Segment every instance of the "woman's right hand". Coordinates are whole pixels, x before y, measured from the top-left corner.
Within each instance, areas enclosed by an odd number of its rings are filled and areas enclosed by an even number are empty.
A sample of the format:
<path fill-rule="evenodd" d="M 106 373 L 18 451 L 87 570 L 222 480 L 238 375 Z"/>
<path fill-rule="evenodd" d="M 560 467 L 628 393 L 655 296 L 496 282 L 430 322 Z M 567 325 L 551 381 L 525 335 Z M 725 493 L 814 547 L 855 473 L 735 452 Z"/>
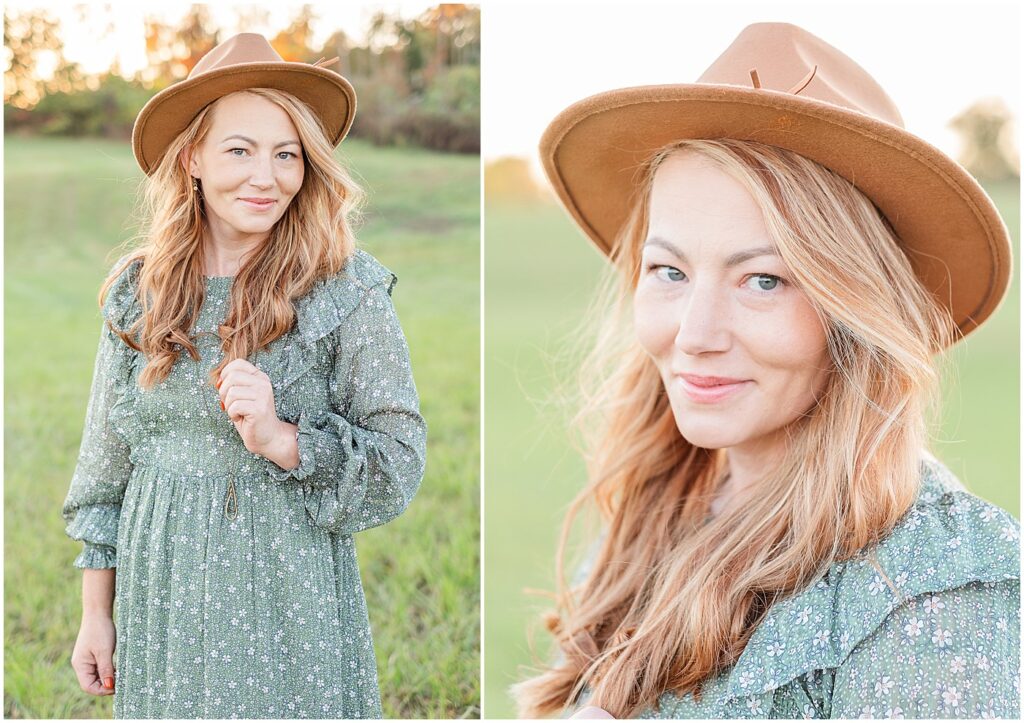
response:
<path fill-rule="evenodd" d="M 80 687 L 86 692 L 96 696 L 114 695 L 114 674 L 113 655 L 116 644 L 116 630 L 111 616 L 101 613 L 86 613 L 83 617 L 75 647 L 71 657 L 71 664 L 77 676 Z M 109 687 L 105 686 L 105 682 L 109 683 Z"/>

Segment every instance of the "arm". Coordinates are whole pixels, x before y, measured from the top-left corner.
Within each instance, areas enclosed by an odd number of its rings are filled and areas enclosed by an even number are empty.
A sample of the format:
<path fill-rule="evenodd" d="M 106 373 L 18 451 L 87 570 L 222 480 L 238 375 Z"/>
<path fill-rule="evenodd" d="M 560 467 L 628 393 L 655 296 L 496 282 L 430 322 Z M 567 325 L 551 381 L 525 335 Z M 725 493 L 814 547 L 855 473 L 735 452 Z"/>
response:
<path fill-rule="evenodd" d="M 110 410 L 116 400 L 117 377 L 122 371 L 121 349 L 116 346 L 124 343 L 103 324 L 98 348 L 80 448 L 70 487 L 62 508 L 68 537 L 84 542 L 83 552 L 72 563 L 79 568 L 104 569 L 116 567 L 116 541 L 121 502 L 132 470 L 127 443 L 113 428 L 108 419 Z"/>
<path fill-rule="evenodd" d="M 386 285 L 380 284 L 368 289 L 357 308 L 336 331 L 336 360 L 330 383 L 331 411 L 313 420 L 304 411 L 298 418 L 299 467 L 284 470 L 271 460 L 267 461 L 269 475 L 280 482 L 301 482 L 307 511 L 313 523 L 335 534 L 349 534 L 387 522 L 403 512 L 418 489 L 425 466 L 425 423 L 419 412 L 418 397 L 412 375 L 408 349 Z"/>
<path fill-rule="evenodd" d="M 894 610 L 879 628 L 854 649 L 835 674 L 831 718 L 869 717 L 948 718 L 1019 717 L 1019 579 L 987 583 L 973 582 L 962 587 L 916 597 Z"/>

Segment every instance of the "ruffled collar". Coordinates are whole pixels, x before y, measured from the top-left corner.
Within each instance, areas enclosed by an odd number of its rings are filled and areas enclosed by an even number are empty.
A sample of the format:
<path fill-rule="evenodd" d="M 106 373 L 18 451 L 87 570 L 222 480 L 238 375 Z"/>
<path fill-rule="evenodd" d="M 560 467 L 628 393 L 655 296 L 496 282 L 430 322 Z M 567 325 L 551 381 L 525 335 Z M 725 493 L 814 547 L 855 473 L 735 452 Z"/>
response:
<path fill-rule="evenodd" d="M 398 279 L 395 275 L 367 252 L 357 249 L 339 273 L 316 282 L 309 292 L 294 302 L 296 319 L 292 329 L 271 343 L 268 351 L 271 356 L 281 356 L 273 365 L 280 373 L 272 376 L 276 392 L 293 383 L 315 364 L 317 356 L 315 352 L 318 342 L 340 326 L 345 319 L 358 307 L 368 289 L 385 284 L 389 295 Z M 138 274 L 142 264 L 142 259 L 136 259 L 123 269 L 110 288 L 103 307 L 103 316 L 120 329 L 126 329 L 143 312 L 137 296 Z M 122 344 L 125 349 L 134 352 Z"/>
<path fill-rule="evenodd" d="M 922 462 L 922 483 L 917 502 L 876 549 L 876 560 L 899 592 L 895 593 L 868 560 L 834 563 L 821 579 L 796 595 L 774 605 L 749 640 L 742 655 L 730 671 L 718 703 L 723 705 L 739 697 L 768 693 L 811 671 L 836 667 L 901 604 L 921 594 L 953 589 L 975 581 L 992 582 L 1020 578 L 1019 524 L 1007 512 L 967 492 L 951 472 L 930 454 Z"/>

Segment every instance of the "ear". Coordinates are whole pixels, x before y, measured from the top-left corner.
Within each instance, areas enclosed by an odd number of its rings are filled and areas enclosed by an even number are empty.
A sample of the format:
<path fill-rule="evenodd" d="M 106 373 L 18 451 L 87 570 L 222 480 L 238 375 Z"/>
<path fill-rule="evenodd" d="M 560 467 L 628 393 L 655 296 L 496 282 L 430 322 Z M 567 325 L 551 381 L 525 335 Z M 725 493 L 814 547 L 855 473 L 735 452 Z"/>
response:
<path fill-rule="evenodd" d="M 191 175 L 198 172 L 198 168 L 193 156 L 193 149 L 190 147 L 184 147 L 179 154 L 179 162 L 186 173 Z"/>

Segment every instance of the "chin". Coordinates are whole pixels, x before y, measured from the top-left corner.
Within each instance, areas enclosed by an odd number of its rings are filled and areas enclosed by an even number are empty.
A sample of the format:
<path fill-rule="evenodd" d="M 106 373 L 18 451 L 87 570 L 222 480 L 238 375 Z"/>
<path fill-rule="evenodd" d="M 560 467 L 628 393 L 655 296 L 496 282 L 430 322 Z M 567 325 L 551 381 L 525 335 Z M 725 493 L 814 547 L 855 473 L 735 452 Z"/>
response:
<path fill-rule="evenodd" d="M 681 435 L 686 441 L 695 446 L 706 449 L 721 449 L 734 446 L 742 442 L 746 436 L 726 420 L 702 420 L 694 419 L 695 415 L 691 413 L 682 419 L 676 414 L 676 425 Z"/>
<path fill-rule="evenodd" d="M 694 446 L 703 449 L 713 450 L 726 449 L 734 446 L 738 443 L 736 439 L 728 435 L 722 434 L 694 434 L 684 433 L 681 429 L 681 434 L 685 440 Z"/>
<path fill-rule="evenodd" d="M 252 222 L 235 224 L 235 228 L 239 231 L 250 234 L 255 233 L 262 233 L 267 231 L 272 228 L 277 219 L 266 221 L 261 221 L 257 223 Z"/>

